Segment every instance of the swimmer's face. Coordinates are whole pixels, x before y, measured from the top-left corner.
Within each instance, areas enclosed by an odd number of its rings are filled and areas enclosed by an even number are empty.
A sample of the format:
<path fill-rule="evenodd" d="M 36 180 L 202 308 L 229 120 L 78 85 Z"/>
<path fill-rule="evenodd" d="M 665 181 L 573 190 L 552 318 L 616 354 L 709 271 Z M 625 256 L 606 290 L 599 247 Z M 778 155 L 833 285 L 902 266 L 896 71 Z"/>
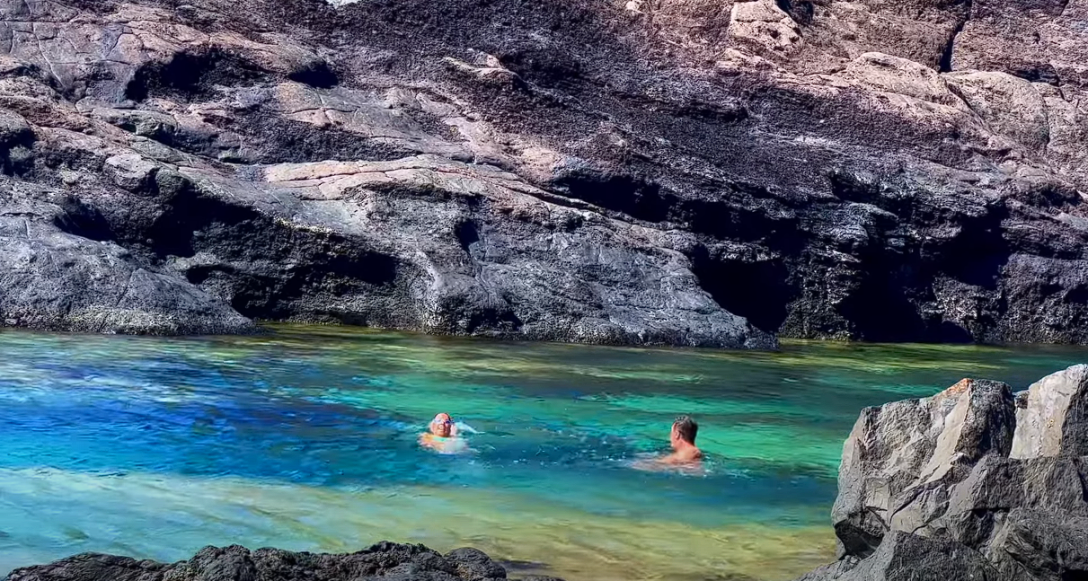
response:
<path fill-rule="evenodd" d="M 673 448 L 676 449 L 681 440 L 680 436 L 676 426 L 672 426 L 670 433 L 670 443 Z"/>
<path fill-rule="evenodd" d="M 449 437 L 452 432 L 452 418 L 447 413 L 439 413 L 432 421 L 430 425 L 430 429 L 433 434 L 440 437 Z"/>

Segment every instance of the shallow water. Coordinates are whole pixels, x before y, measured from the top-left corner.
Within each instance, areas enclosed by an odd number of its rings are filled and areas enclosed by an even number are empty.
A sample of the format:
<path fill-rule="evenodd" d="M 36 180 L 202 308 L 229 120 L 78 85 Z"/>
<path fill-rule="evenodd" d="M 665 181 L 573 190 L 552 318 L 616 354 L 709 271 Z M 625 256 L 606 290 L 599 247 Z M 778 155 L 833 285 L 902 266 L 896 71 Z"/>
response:
<path fill-rule="evenodd" d="M 828 520 L 841 445 L 862 406 L 932 394 L 966 376 L 995 378 L 1021 389 L 1045 374 L 1088 359 L 1087 349 L 795 343 L 776 353 L 614 348 L 473 341 L 337 328 L 277 327 L 269 337 L 168 339 L 0 333 L 0 572 L 85 551 L 104 551 L 165 560 L 184 559 L 205 544 L 238 544 L 306 550 L 351 551 L 382 539 L 421 542 L 441 551 L 469 544 L 525 567 L 580 581 L 727 578 L 729 574 L 771 580 L 788 579 L 833 557 L 834 543 Z M 692 413 L 701 424 L 698 443 L 710 455 L 705 475 L 639 473 L 628 466 L 639 455 L 662 450 L 673 418 Z M 469 436 L 473 454 L 448 457 L 419 449 L 415 438 L 437 411 L 447 411 L 479 432 Z"/>

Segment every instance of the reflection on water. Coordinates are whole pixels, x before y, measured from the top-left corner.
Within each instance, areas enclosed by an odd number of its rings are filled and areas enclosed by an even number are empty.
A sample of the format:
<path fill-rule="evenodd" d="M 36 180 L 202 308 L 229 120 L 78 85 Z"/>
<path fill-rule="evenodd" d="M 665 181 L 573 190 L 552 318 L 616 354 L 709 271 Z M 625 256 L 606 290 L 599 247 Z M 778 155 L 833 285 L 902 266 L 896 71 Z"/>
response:
<path fill-rule="evenodd" d="M 184 559 L 204 544 L 234 544 L 348 552 L 382 539 L 421 542 L 441 550 L 472 544 L 503 558 L 533 562 L 573 581 L 705 578 L 728 574 L 783 580 L 832 558 L 834 546 L 828 520 L 841 444 L 862 406 L 933 393 L 966 376 L 997 378 L 1022 388 L 1042 375 L 1084 360 L 1088 351 L 1064 348 L 1001 349 L 963 346 L 897 346 L 794 343 L 775 353 L 615 348 L 469 341 L 348 329 L 280 327 L 267 337 L 167 339 L 0 333 L 0 442 L 0 572 L 90 549 L 167 560 Z M 709 454 L 705 472 L 697 476 L 631 470 L 631 460 L 665 447 L 672 418 L 686 412 L 700 420 L 699 445 Z M 420 449 L 417 436 L 440 410 L 480 432 L 468 435 L 473 454 L 442 455 Z"/>

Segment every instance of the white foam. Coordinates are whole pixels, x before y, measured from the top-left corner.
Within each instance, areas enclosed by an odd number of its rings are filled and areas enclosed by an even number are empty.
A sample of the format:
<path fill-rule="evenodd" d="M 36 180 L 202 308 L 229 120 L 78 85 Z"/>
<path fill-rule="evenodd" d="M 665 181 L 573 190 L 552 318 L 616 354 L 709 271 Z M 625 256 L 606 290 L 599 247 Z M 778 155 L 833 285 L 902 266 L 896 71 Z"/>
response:
<path fill-rule="evenodd" d="M 460 421 L 454 423 L 458 433 L 480 434 L 480 432 L 469 425 Z"/>

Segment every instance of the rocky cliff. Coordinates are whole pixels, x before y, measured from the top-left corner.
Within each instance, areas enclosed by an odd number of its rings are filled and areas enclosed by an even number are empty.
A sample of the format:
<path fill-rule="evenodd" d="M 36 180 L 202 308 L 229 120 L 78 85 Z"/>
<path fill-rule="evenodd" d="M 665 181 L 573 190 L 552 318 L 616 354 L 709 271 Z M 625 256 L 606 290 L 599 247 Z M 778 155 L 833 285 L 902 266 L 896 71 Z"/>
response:
<path fill-rule="evenodd" d="M 474 549 L 458 549 L 443 555 L 419 545 L 403 545 L 385 542 L 356 553 L 335 555 L 329 554 L 298 553 L 273 549 L 249 550 L 239 546 L 204 548 L 190 560 L 172 564 L 90 553 L 78 555 L 46 565 L 18 569 L 7 576 L 6 581 L 254 581 L 379 581 L 506 581 L 507 573 L 503 566 L 491 560 L 486 554 Z M 563 581 L 552 577 L 526 576 L 521 581 Z"/>
<path fill-rule="evenodd" d="M 898 402 L 864 410 L 845 444 L 839 479 L 839 493 L 832 514 L 840 547 L 840 561 L 805 576 L 799 581 L 1071 581 L 1088 579 L 1088 365 L 1078 365 L 1045 378 L 1015 396 L 1006 384 L 981 380 L 965 380 L 931 398 Z"/>
<path fill-rule="evenodd" d="M 142 333 L 246 332 L 256 319 L 338 322 L 456 334 L 589 342 L 768 347 L 780 336 L 890 340 L 1088 342 L 1088 219 L 1083 191 L 1088 191 L 1087 0 L 817 0 L 555 0 L 375 0 L 328 3 L 321 0 L 0 0 L 0 324 L 55 329 Z"/>

